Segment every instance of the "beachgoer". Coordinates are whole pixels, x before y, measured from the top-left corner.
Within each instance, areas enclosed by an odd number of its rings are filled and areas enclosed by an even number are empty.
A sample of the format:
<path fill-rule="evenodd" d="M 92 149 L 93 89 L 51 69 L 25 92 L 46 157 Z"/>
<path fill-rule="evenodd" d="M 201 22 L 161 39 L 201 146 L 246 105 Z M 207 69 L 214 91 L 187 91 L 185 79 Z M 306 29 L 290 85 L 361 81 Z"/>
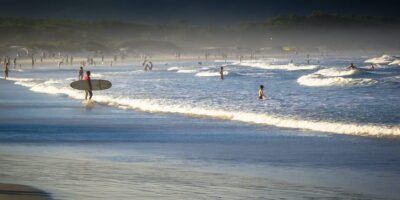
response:
<path fill-rule="evenodd" d="M 261 85 L 259 87 L 258 95 L 259 99 L 264 99 L 265 98 L 264 91 L 264 87 L 265 86 Z"/>
<path fill-rule="evenodd" d="M 62 63 L 63 65 L 64 60 L 63 58 L 60 62 L 59 60 L 58 66 L 60 70 Z"/>
<path fill-rule="evenodd" d="M 224 80 L 224 73 L 223 75 L 224 71 L 224 69 L 222 66 L 220 69 L 220 76 L 221 80 Z"/>
<path fill-rule="evenodd" d="M 372 63 L 370 67 L 370 70 L 374 70 L 375 69 L 375 65 Z"/>
<path fill-rule="evenodd" d="M 352 70 L 358 69 L 352 64 L 354 63 L 351 63 L 350 66 L 347 67 L 347 69 Z"/>
<path fill-rule="evenodd" d="M 83 80 L 87 80 L 89 85 L 89 90 L 85 90 L 85 99 L 86 101 L 89 94 L 89 99 L 90 101 L 93 95 L 92 91 L 92 87 L 90 75 L 91 73 L 90 71 L 86 71 L 86 75 L 83 78 Z"/>
<path fill-rule="evenodd" d="M 143 68 L 144 66 L 144 71 L 148 71 L 147 59 L 146 61 L 146 58 L 142 64 Z"/>
<path fill-rule="evenodd" d="M 79 77 L 78 75 L 79 80 L 82 80 L 83 79 L 83 75 L 84 71 L 83 72 L 83 68 L 81 65 L 79 72 Z"/>
<path fill-rule="evenodd" d="M 8 64 L 6 64 L 5 67 L 5 78 L 3 79 L 7 79 L 8 77 L 9 67 L 8 69 Z"/>

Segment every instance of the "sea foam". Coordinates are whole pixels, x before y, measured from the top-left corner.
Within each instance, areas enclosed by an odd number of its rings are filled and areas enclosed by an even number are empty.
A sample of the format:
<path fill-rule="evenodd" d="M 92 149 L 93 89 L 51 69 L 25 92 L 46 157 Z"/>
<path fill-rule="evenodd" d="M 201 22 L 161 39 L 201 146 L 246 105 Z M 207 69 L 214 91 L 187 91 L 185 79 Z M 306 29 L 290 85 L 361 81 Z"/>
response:
<path fill-rule="evenodd" d="M 94 100 L 99 103 L 123 109 L 132 109 L 147 112 L 172 113 L 190 116 L 197 116 L 236 121 L 257 124 L 267 125 L 285 128 L 303 129 L 320 132 L 367 136 L 383 136 L 387 137 L 400 136 L 400 126 L 390 126 L 379 124 L 361 124 L 330 121 L 316 120 L 308 120 L 295 117 L 276 116 L 266 113 L 261 113 L 245 111 L 231 110 L 223 110 L 211 107 L 198 106 L 183 102 L 179 103 L 173 102 L 167 99 L 135 99 L 132 97 L 127 97 L 117 92 L 114 94 L 99 93 L 94 95 Z M 67 83 L 61 84 L 57 81 L 50 81 L 27 79 L 23 79 L 13 78 L 16 84 L 27 87 L 34 92 L 63 95 L 76 99 L 83 99 L 83 92 L 70 88 Z"/>

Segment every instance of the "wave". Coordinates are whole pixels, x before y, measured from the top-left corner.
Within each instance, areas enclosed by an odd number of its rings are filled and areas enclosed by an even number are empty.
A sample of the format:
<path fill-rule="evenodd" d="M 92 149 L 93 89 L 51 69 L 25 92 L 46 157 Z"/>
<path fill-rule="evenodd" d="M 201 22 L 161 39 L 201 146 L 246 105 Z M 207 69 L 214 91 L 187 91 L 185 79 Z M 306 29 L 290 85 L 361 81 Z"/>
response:
<path fill-rule="evenodd" d="M 171 67 L 166 70 L 168 71 L 178 71 L 179 69 L 179 67 Z"/>
<path fill-rule="evenodd" d="M 377 83 L 377 81 L 372 79 L 366 78 L 353 78 L 347 77 L 352 75 L 362 73 L 362 70 L 343 70 L 336 68 L 329 68 L 327 69 L 323 69 L 308 75 L 304 75 L 298 78 L 297 81 L 300 85 L 312 87 L 321 87 L 334 86 L 357 85 L 369 85 Z"/>
<path fill-rule="evenodd" d="M 272 64 L 260 61 L 245 61 L 247 62 L 238 63 L 238 65 L 252 67 L 264 69 L 277 70 L 295 71 L 302 70 L 313 70 L 319 68 L 319 65 L 297 65 L 292 63 L 284 65 L 282 65 Z"/>
<path fill-rule="evenodd" d="M 383 56 L 368 59 L 363 62 L 367 63 L 382 64 L 388 64 L 394 61 L 396 58 L 395 56 L 387 55 L 381 55 Z"/>
<path fill-rule="evenodd" d="M 290 117 L 284 117 L 271 115 L 264 113 L 247 112 L 220 110 L 209 107 L 192 106 L 183 102 L 179 103 L 171 101 L 167 99 L 135 99 L 123 96 L 99 93 L 94 96 L 96 102 L 107 105 L 123 109 L 133 109 L 148 112 L 172 113 L 193 116 L 197 116 L 229 120 L 256 124 L 260 124 L 286 128 L 305 129 L 313 131 L 364 136 L 375 136 L 396 137 L 400 136 L 400 126 L 390 126 L 375 124 L 362 124 L 335 122 L 316 120 L 307 120 Z M 50 82 L 24 79 L 18 79 L 14 78 L 15 84 L 27 87 L 32 91 L 51 94 L 60 94 L 81 100 L 83 96 L 82 92 L 71 88 L 65 85 L 57 87 Z"/>
<path fill-rule="evenodd" d="M 195 73 L 198 71 L 195 69 L 181 69 L 177 70 L 177 73 Z"/>
<path fill-rule="evenodd" d="M 206 71 L 202 72 L 199 72 L 195 74 L 195 76 L 202 77 L 209 77 L 216 76 L 220 76 L 220 72 L 216 71 Z M 225 71 L 223 72 L 224 76 L 228 75 L 230 73 L 227 71 Z"/>
<path fill-rule="evenodd" d="M 400 65 L 400 59 L 397 59 L 395 60 L 388 64 L 391 65 Z"/>

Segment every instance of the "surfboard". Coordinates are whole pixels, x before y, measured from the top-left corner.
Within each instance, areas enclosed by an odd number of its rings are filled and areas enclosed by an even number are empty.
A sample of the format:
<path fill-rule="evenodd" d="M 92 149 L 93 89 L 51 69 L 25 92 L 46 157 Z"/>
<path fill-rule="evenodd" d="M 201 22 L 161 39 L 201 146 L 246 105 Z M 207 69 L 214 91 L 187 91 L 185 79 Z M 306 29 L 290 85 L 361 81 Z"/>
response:
<path fill-rule="evenodd" d="M 103 90 L 111 88 L 112 84 L 110 81 L 106 80 L 100 80 L 92 79 L 91 82 L 92 86 L 92 90 Z M 78 90 L 89 90 L 89 84 L 87 80 L 78 80 L 80 81 L 75 81 L 70 84 L 71 87 Z"/>

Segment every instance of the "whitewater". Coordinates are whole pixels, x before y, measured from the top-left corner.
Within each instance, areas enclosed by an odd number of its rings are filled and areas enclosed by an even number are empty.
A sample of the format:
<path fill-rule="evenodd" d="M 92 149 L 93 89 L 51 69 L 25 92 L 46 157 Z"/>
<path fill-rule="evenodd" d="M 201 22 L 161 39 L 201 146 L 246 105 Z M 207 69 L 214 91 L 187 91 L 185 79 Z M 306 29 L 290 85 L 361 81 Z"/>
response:
<path fill-rule="evenodd" d="M 201 66 L 195 61 L 187 61 L 171 62 L 167 65 L 155 63 L 155 70 L 151 72 L 144 72 L 139 63 L 110 67 L 90 67 L 85 69 L 93 71 L 92 79 L 108 79 L 114 84 L 110 90 L 95 92 L 94 99 L 96 103 L 124 109 L 138 110 L 143 112 L 177 114 L 192 117 L 201 117 L 245 123 L 285 128 L 326 133 L 381 137 L 395 137 L 400 136 L 399 115 L 400 107 L 392 102 L 399 102 L 400 94 L 394 92 L 400 85 L 396 78 L 400 75 L 400 71 L 394 67 L 383 67 L 374 71 L 360 70 L 346 70 L 342 63 L 340 58 L 324 58 L 318 65 L 305 63 L 289 64 L 289 59 L 280 59 L 280 63 L 271 64 L 267 61 L 249 61 L 243 62 L 233 61 L 226 63 L 222 61 L 210 61 Z M 77 70 L 71 67 L 63 69 L 41 68 L 35 70 L 11 71 L 13 77 L 9 79 L 19 85 L 28 87 L 31 91 L 63 96 L 83 101 L 83 92 L 70 88 L 68 84 L 77 79 Z M 262 83 L 266 88 L 267 100 L 257 100 L 257 89 Z M 219 69 L 223 65 L 225 69 L 223 81 L 219 79 Z M 355 57 L 354 62 L 362 66 L 363 59 Z"/>

